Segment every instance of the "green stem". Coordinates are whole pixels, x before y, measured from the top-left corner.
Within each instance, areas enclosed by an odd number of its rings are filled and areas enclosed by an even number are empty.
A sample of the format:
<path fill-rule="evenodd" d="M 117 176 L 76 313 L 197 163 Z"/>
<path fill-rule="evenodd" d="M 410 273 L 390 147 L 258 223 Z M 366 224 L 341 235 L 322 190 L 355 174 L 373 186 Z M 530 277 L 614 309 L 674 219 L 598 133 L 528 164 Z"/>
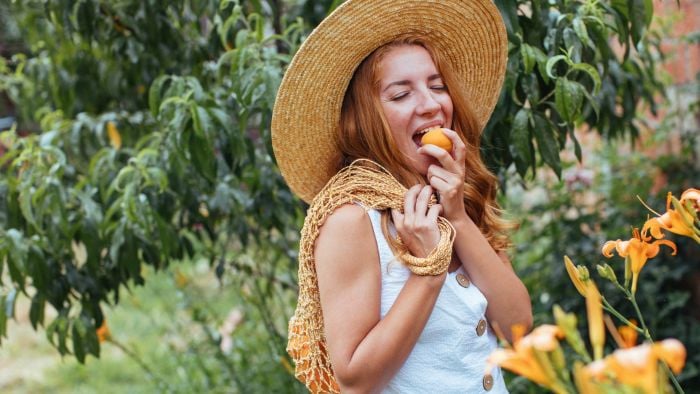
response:
<path fill-rule="evenodd" d="M 653 339 L 645 323 L 644 319 L 636 301 L 635 294 L 627 292 L 627 297 L 631 302 L 640 321 L 640 323 L 644 331 L 643 334 L 648 341 L 653 342 Z M 681 387 L 675 376 L 667 364 L 664 360 L 660 360 L 672 382 L 676 391 L 681 394 L 684 394 L 684 391 Z"/>
<path fill-rule="evenodd" d="M 634 324 L 627 319 L 614 309 L 604 297 L 602 297 L 602 298 L 604 309 L 612 314 L 622 322 L 627 325 L 631 327 L 633 327 L 640 333 L 644 335 L 644 331 L 635 324 Z"/>
<path fill-rule="evenodd" d="M 646 325 L 645 321 L 636 301 L 635 294 L 628 292 L 627 297 L 631 302 L 634 308 L 638 318 L 641 326 L 643 330 L 641 332 L 647 340 L 652 342 L 654 341 Z"/>
<path fill-rule="evenodd" d="M 666 362 L 662 360 L 662 364 L 664 367 L 668 376 L 670 377 L 676 391 L 680 394 L 684 394 L 684 390 L 681 387 L 675 376 Z"/>

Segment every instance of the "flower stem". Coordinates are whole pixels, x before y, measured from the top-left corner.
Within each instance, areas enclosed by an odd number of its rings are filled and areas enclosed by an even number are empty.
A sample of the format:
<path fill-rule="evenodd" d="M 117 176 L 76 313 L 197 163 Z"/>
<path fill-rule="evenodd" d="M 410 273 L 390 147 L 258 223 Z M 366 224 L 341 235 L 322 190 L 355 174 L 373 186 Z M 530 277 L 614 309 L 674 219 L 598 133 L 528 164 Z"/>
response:
<path fill-rule="evenodd" d="M 604 309 L 612 314 L 618 319 L 625 324 L 631 327 L 633 327 L 640 333 L 646 336 L 644 330 L 638 327 L 623 316 L 616 310 L 612 307 L 608 301 L 603 297 L 602 298 Z"/>
<path fill-rule="evenodd" d="M 629 293 L 625 294 L 632 304 L 638 317 L 643 330 L 643 334 L 648 341 L 653 342 L 653 339 L 645 323 L 645 321 L 636 301 L 635 293 Z M 672 382 L 677 393 L 684 394 L 684 391 L 681 387 L 675 376 L 668 366 L 664 360 L 660 360 Z"/>

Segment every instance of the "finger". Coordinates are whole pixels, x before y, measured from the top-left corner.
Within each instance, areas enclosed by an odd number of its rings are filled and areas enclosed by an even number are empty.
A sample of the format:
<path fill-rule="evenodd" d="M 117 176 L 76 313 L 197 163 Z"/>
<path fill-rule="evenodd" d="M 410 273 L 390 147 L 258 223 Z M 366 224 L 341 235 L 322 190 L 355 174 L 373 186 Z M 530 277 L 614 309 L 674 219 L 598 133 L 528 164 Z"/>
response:
<path fill-rule="evenodd" d="M 399 232 L 403 231 L 404 216 L 399 210 L 395 209 L 391 209 L 390 211 L 394 224 L 395 229 L 396 228 L 397 232 Z"/>
<path fill-rule="evenodd" d="M 428 210 L 428 204 L 430 200 L 430 196 L 432 195 L 433 191 L 432 187 L 426 184 L 421 190 L 417 198 L 416 205 L 416 211 L 415 209 L 416 218 L 425 216 Z"/>
<path fill-rule="evenodd" d="M 437 189 L 442 192 L 447 191 L 439 185 L 444 183 L 437 183 L 433 184 L 432 179 L 438 179 L 443 181 L 450 188 L 462 188 L 465 180 L 464 174 L 462 172 L 458 173 L 453 173 L 437 165 L 431 165 L 428 169 L 427 175 L 428 181 L 431 185 Z"/>
<path fill-rule="evenodd" d="M 418 184 L 412 187 L 406 192 L 404 202 L 404 222 L 413 223 L 415 219 L 416 203 L 417 196 L 420 191 L 422 186 Z"/>
<path fill-rule="evenodd" d="M 458 133 L 450 129 L 443 128 L 442 130 L 445 135 L 450 139 L 453 144 L 452 155 L 456 162 L 461 163 L 465 162 L 466 154 L 466 147 L 464 143 L 458 134 Z"/>
<path fill-rule="evenodd" d="M 456 173 L 449 170 L 443 167 L 438 165 L 433 164 L 428 167 L 427 175 L 437 176 L 445 180 L 453 178 L 459 178 L 461 175 L 461 173 Z"/>
<path fill-rule="evenodd" d="M 444 166 L 445 164 L 442 162 L 447 162 L 451 160 L 455 161 L 449 152 L 441 148 L 431 144 L 421 146 L 418 150 L 419 153 L 434 157 L 436 159 Z"/>
<path fill-rule="evenodd" d="M 445 193 L 449 191 L 451 187 L 450 183 L 447 181 L 437 176 L 431 176 L 429 182 L 431 187 L 432 187 L 439 193 Z"/>
<path fill-rule="evenodd" d="M 436 222 L 439 215 L 442 211 L 442 205 L 440 204 L 435 204 L 428 210 L 427 219 L 432 223 Z"/>

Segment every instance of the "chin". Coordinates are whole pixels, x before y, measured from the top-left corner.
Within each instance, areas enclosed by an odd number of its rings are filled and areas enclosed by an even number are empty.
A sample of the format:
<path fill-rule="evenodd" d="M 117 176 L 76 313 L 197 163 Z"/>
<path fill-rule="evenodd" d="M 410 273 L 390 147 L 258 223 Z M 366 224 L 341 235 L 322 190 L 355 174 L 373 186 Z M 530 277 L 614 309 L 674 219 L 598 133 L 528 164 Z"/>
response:
<path fill-rule="evenodd" d="M 432 164 L 430 160 L 421 159 L 423 160 L 416 161 L 414 162 L 413 169 L 424 178 L 426 178 L 429 166 Z"/>

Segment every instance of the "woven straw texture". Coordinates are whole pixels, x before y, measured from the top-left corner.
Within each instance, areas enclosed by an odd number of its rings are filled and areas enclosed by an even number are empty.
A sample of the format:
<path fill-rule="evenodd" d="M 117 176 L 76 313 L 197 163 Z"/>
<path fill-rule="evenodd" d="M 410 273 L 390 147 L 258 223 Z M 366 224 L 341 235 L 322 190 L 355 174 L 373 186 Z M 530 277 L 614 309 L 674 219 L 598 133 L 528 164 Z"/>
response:
<path fill-rule="evenodd" d="M 485 125 L 498 99 L 504 76 L 507 58 L 507 39 L 500 13 L 491 0 L 351 0 L 342 4 L 311 33 L 298 51 L 285 74 L 276 99 L 272 122 L 272 145 L 282 174 L 294 193 L 309 203 L 336 171 L 339 160 L 335 129 L 339 123 L 343 98 L 354 71 L 365 57 L 378 47 L 406 34 L 413 34 L 428 40 L 444 57 L 456 74 L 463 78 L 462 85 L 468 88 L 467 96 L 481 127 Z"/>
<path fill-rule="evenodd" d="M 367 209 L 397 209 L 402 210 L 406 188 L 402 185 L 382 167 L 368 160 L 357 160 L 334 176 L 315 198 L 308 211 L 301 234 L 299 261 L 299 298 L 297 308 L 289 323 L 289 335 L 287 351 L 295 362 L 296 366 L 295 375 L 313 393 L 338 393 L 339 389 L 327 351 L 314 257 L 314 246 L 321 227 L 327 218 L 336 208 L 349 203 L 359 203 Z M 450 264 L 455 234 L 455 230 L 446 219 L 438 217 L 438 225 L 441 235 L 440 241 L 435 250 L 426 258 L 417 258 L 409 254 L 407 249 L 400 244 L 398 257 L 414 273 L 420 275 L 437 275 L 445 272 Z M 436 202 L 432 198 L 431 205 Z"/>

